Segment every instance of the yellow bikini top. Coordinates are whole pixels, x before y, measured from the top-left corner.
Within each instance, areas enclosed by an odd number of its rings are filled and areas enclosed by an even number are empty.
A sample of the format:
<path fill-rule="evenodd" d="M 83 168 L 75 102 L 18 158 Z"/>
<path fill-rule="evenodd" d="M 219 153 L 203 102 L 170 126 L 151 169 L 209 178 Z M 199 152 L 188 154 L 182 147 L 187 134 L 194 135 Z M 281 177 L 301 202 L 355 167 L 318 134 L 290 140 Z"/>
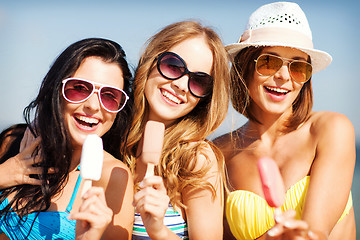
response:
<path fill-rule="evenodd" d="M 229 226 L 233 235 L 238 239 L 255 239 L 261 236 L 265 233 L 272 227 L 275 225 L 274 216 L 274 208 L 269 207 L 265 199 L 252 192 L 243 190 L 237 190 L 230 193 L 226 202 L 226 215 Z M 286 192 L 284 205 L 280 208 L 282 212 L 293 208 L 296 212 L 296 218 L 300 219 L 302 214 L 304 202 L 308 187 L 310 178 L 309 176 L 306 176 L 296 183 Z M 352 206 L 352 198 L 351 192 L 344 212 L 339 220 L 340 221 L 348 214 Z"/>

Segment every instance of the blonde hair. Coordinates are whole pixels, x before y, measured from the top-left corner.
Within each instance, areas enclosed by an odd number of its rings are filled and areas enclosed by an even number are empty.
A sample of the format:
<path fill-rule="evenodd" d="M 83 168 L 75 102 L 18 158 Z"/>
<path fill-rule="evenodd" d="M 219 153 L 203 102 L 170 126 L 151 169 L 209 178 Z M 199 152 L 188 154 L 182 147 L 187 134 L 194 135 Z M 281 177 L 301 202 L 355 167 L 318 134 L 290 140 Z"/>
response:
<path fill-rule="evenodd" d="M 226 52 L 220 38 L 212 29 L 203 26 L 199 23 L 194 21 L 182 21 L 167 26 L 148 40 L 146 48 L 139 61 L 135 75 L 134 86 L 134 118 L 131 127 L 127 143 L 126 161 L 134 174 L 137 148 L 142 137 L 147 114 L 149 106 L 145 97 L 145 84 L 152 70 L 154 70 L 158 55 L 169 50 L 169 49 L 187 39 L 200 36 L 204 37 L 213 55 L 213 65 L 210 73 L 214 80 L 212 95 L 200 100 L 196 107 L 188 114 L 180 118 L 173 124 L 166 128 L 162 155 L 159 166 L 156 169 L 156 173 L 163 178 L 170 200 L 174 207 L 178 206 L 185 207 L 181 202 L 181 193 L 184 188 L 189 185 L 199 187 L 210 188 L 215 196 L 215 188 L 203 178 L 210 168 L 209 163 L 198 171 L 194 170 L 196 158 L 199 153 L 204 154 L 204 141 L 208 143 L 214 152 L 217 159 L 222 175 L 224 170 L 224 164 L 223 155 L 217 147 L 205 139 L 210 134 L 221 124 L 225 117 L 227 112 L 229 99 L 229 82 L 230 78 L 229 69 L 229 64 Z"/>

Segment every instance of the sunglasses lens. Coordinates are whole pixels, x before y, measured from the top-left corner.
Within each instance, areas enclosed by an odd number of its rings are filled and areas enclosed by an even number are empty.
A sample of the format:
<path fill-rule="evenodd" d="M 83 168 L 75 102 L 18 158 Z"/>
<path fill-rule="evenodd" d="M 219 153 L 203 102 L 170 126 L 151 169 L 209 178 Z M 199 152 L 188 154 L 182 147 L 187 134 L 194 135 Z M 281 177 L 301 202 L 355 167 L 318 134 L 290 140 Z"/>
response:
<path fill-rule="evenodd" d="M 280 57 L 264 54 L 259 57 L 256 62 L 256 69 L 258 73 L 264 76 L 269 76 L 273 75 L 282 67 L 284 63 L 282 59 Z M 289 68 L 290 73 L 293 80 L 297 82 L 303 83 L 309 80 L 312 74 L 312 65 L 304 61 L 299 61 L 295 60 L 290 63 Z"/>
<path fill-rule="evenodd" d="M 312 67 L 310 63 L 299 61 L 293 61 L 290 65 L 290 70 L 291 76 L 294 80 L 298 82 L 303 83 L 309 80 L 311 76 L 312 72 Z"/>
<path fill-rule="evenodd" d="M 182 61 L 177 56 L 170 54 L 165 54 L 159 59 L 158 64 L 158 69 L 162 76 L 170 80 L 174 80 L 179 78 L 184 74 L 186 67 Z"/>
<path fill-rule="evenodd" d="M 180 57 L 173 53 L 169 52 L 164 52 L 159 58 L 157 63 L 157 67 L 161 75 L 165 78 L 171 80 L 175 80 L 180 78 L 186 74 L 189 74 L 189 84 L 188 84 L 190 92 L 196 97 L 204 97 L 208 95 L 211 91 L 213 82 L 211 76 L 205 73 L 201 72 L 189 72 L 184 61 Z"/>
<path fill-rule="evenodd" d="M 199 97 L 204 97 L 211 93 L 213 84 L 212 77 L 209 75 L 205 73 L 199 72 L 198 72 L 191 74 L 189 81 L 189 89 L 194 96 Z"/>
<path fill-rule="evenodd" d="M 257 60 L 256 64 L 256 68 L 258 73 L 265 76 L 269 76 L 274 74 L 280 69 L 283 64 L 283 63 L 282 59 L 275 56 L 267 55 L 261 55 Z"/>
<path fill-rule="evenodd" d="M 66 81 L 65 85 L 63 87 L 63 93 L 65 98 L 69 101 L 75 103 L 80 102 L 87 98 L 92 92 L 93 90 L 93 86 L 92 84 L 85 81 L 73 79 Z"/>
<path fill-rule="evenodd" d="M 110 111 L 117 111 L 123 108 L 126 102 L 126 94 L 121 91 L 117 89 L 109 87 L 103 87 L 100 94 L 102 103 L 104 107 L 105 108 Z"/>

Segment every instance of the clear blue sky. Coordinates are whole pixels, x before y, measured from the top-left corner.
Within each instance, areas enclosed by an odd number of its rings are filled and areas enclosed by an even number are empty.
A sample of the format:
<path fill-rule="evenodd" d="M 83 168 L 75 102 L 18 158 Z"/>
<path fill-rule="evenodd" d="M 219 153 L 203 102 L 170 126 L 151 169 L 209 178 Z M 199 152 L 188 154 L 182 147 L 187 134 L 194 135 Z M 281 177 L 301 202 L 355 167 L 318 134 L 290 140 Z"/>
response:
<path fill-rule="evenodd" d="M 207 25 L 211 25 L 221 36 L 225 44 L 235 42 L 243 31 L 249 15 L 258 7 L 273 1 L 257 0 L 225 0 L 213 1 L 209 0 L 153 1 L 144 0 L 140 1 L 111 1 L 75 0 L 51 1 L 1 0 L 0 5 L 0 73 L 1 84 L 0 93 L 0 130 L 14 123 L 23 122 L 22 113 L 23 108 L 36 96 L 39 86 L 49 67 L 58 54 L 70 44 L 83 38 L 92 37 L 102 37 L 111 39 L 120 43 L 126 51 L 130 63 L 135 67 L 144 41 L 164 26 L 175 21 L 190 19 L 198 19 Z M 313 38 L 316 48 L 329 52 L 334 58 L 333 63 L 325 70 L 314 75 L 313 79 L 314 95 L 314 110 L 326 110 L 339 112 L 345 114 L 352 122 L 355 128 L 358 144 L 360 139 L 360 98 L 359 89 L 360 79 L 359 56 L 360 31 L 359 2 L 347 0 L 340 1 L 302 0 L 296 2 L 302 7 L 306 14 L 313 32 Z M 220 134 L 238 126 L 245 120 L 231 110 L 227 119 L 215 135 Z"/>

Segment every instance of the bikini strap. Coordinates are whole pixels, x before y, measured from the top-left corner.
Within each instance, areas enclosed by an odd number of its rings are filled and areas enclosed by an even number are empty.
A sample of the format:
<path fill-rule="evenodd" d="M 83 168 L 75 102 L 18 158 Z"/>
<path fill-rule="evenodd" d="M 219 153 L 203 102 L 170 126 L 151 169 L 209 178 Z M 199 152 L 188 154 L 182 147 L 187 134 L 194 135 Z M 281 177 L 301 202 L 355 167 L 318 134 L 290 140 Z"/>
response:
<path fill-rule="evenodd" d="M 82 178 L 81 179 L 81 175 L 79 172 L 79 174 L 76 184 L 74 188 L 74 190 L 69 203 L 66 209 L 66 212 L 70 213 L 71 209 L 72 211 L 73 204 L 77 194 Z M 79 166 L 76 168 L 80 171 L 80 166 Z"/>

